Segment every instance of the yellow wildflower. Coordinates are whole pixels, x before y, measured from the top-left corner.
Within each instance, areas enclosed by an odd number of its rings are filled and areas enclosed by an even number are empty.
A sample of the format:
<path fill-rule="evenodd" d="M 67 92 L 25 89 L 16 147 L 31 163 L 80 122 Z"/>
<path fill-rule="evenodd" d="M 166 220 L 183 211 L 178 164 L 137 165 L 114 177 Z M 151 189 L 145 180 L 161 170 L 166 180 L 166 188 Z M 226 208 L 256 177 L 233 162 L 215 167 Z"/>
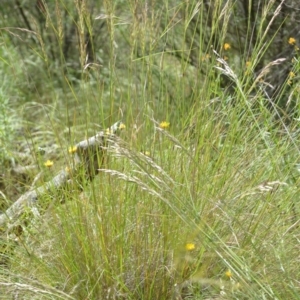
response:
<path fill-rule="evenodd" d="M 232 272 L 228 269 L 225 273 L 226 278 L 227 277 L 230 278 L 232 277 Z"/>
<path fill-rule="evenodd" d="M 124 123 L 120 123 L 119 128 L 121 130 L 126 128 L 125 124 Z"/>
<path fill-rule="evenodd" d="M 224 46 L 223 47 L 225 51 L 229 50 L 231 47 L 229 43 L 224 43 Z"/>
<path fill-rule="evenodd" d="M 52 162 L 54 161 L 48 160 L 44 163 L 44 167 L 45 166 L 49 168 L 52 167 L 54 163 Z"/>
<path fill-rule="evenodd" d="M 77 147 L 75 146 L 71 146 L 70 148 L 69 146 L 68 152 L 71 154 L 75 153 L 77 151 Z"/>
<path fill-rule="evenodd" d="M 149 156 L 151 155 L 150 151 L 144 151 L 144 155 Z"/>
<path fill-rule="evenodd" d="M 287 83 L 288 85 L 292 85 L 292 80 L 288 80 Z"/>
<path fill-rule="evenodd" d="M 289 78 L 291 79 L 295 77 L 296 76 L 294 72 L 290 71 L 292 72 L 289 72 Z"/>
<path fill-rule="evenodd" d="M 296 43 L 296 39 L 292 37 L 290 37 L 288 41 L 289 44 L 291 45 L 295 45 Z"/>
<path fill-rule="evenodd" d="M 159 126 L 161 129 L 166 129 L 171 125 L 169 124 L 171 123 L 164 121 L 160 123 Z"/>
<path fill-rule="evenodd" d="M 250 67 L 251 65 L 251 61 L 247 61 L 246 63 L 246 67 Z"/>
<path fill-rule="evenodd" d="M 196 247 L 194 243 L 188 243 L 185 245 L 185 249 L 188 251 L 191 251 L 195 249 Z"/>

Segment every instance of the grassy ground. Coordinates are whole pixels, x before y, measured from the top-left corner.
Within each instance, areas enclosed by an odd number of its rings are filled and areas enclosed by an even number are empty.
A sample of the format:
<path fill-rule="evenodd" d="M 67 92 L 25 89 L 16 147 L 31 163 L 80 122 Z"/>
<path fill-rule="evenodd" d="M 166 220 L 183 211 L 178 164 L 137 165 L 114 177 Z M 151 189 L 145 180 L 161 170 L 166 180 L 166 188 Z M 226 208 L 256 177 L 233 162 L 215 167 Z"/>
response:
<path fill-rule="evenodd" d="M 109 54 L 100 66 L 86 66 L 84 47 L 78 47 L 82 73 L 80 79 L 71 78 L 72 68 L 52 70 L 55 66 L 47 61 L 48 68 L 41 67 L 46 60 L 43 45 L 32 50 L 31 56 L 23 57 L 12 45 L 7 37 L 7 31 L 1 30 L 1 54 L 3 82 L 1 88 L 1 116 L 2 210 L 31 186 L 39 186 L 67 164 L 69 147 L 120 119 L 127 125 L 119 141 L 110 147 L 107 161 L 94 181 L 85 183 L 81 190 L 63 190 L 43 198 L 37 206 L 40 216 L 32 216 L 31 212 L 20 221 L 24 231 L 20 236 L 14 233 L 2 234 L 1 241 L 3 265 L 0 275 L 0 299 L 300 299 L 299 270 L 299 174 L 297 165 L 299 161 L 299 119 L 288 119 L 274 101 L 267 94 L 262 76 L 282 62 L 274 60 L 258 75 L 252 72 L 266 46 L 267 28 L 263 31 L 247 64 L 226 41 L 226 21 L 222 29 L 220 47 L 214 51 L 204 43 L 204 37 L 198 41 L 198 67 L 190 66 L 184 58 L 178 59 L 170 49 L 163 50 L 159 47 L 168 39 L 181 46 L 182 53 L 196 50 L 184 42 L 189 22 L 197 15 L 201 25 L 204 19 L 201 5 L 190 7 L 179 3 L 173 7 L 164 4 L 162 10 L 168 14 L 164 15 L 157 10 L 151 13 L 129 1 L 119 17 L 117 9 L 106 0 L 101 18 L 107 21 Z M 24 179 L 7 172 L 13 162 L 17 165 L 38 164 L 42 174 L 35 170 Z M 298 86 L 292 85 L 289 77 L 278 98 L 287 96 L 297 104 Z M 61 39 L 59 23 L 49 18 L 48 25 L 57 29 L 57 41 Z M 296 75 L 299 68 L 296 53 L 291 70 Z M 230 17 L 230 6 L 222 11 L 225 21 Z M 180 10 L 185 12 L 185 20 L 177 19 Z M 87 18 L 85 9 L 81 7 L 78 15 Z M 43 165 L 49 159 L 55 163 L 48 168 Z M 228 88 L 222 88 L 222 82 L 228 79 Z M 163 30 L 157 27 L 157 20 L 164 25 Z M 78 29 L 85 30 L 78 21 Z M 87 29 L 92 30 L 96 22 Z M 38 147 L 46 150 L 40 153 Z"/>

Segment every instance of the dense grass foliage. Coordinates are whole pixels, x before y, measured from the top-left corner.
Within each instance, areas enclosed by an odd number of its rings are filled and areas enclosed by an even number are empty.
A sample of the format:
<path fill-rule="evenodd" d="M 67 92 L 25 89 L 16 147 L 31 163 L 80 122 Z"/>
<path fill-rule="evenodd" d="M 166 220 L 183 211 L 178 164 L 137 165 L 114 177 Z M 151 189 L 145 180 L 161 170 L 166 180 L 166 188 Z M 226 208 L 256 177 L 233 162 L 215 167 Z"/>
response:
<path fill-rule="evenodd" d="M 120 120 L 127 126 L 110 146 L 99 173 L 92 182 L 86 181 L 77 189 L 67 187 L 43 196 L 34 207 L 28 207 L 18 221 L 1 230 L 0 251 L 0 299 L 266 299 L 300 299 L 299 162 L 299 54 L 300 36 L 296 36 L 294 1 L 154 1 L 59 1 L 21 1 L 4 1 L 0 25 L 0 74 L 0 147 L 1 151 L 0 200 L 2 214 L 24 192 L 42 185 L 72 161 L 74 153 L 73 145 Z"/>

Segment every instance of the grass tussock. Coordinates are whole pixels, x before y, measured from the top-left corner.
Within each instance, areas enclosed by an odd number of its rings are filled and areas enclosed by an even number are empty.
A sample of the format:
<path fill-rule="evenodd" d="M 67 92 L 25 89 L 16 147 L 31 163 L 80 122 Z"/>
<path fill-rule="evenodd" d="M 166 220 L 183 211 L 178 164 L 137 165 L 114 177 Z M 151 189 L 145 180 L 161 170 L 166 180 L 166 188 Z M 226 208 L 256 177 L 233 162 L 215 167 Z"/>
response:
<path fill-rule="evenodd" d="M 73 177 L 81 183 L 77 188 L 71 185 L 44 196 L 7 230 L 2 227 L 1 248 L 0 296 L 17 299 L 299 299 L 299 187 L 299 111 L 299 58 L 298 37 L 293 34 L 292 24 L 297 18 L 290 6 L 275 1 L 227 2 L 217 0 L 204 3 L 174 1 L 143 3 L 134 1 L 93 3 L 86 1 L 59 1 L 48 4 L 39 0 L 34 9 L 28 1 L 16 4 L 23 26 L 19 25 L 9 5 L 5 4 L 3 12 L 12 18 L 0 21 L 1 57 L 3 81 L 0 87 L 1 207 L 2 213 L 25 191 L 42 185 L 73 160 L 75 144 L 122 119 L 127 127 L 109 145 L 105 159 L 99 158 L 99 173 L 92 182 Z M 290 32 L 283 43 L 282 34 Z M 275 51 L 280 44 L 281 53 Z"/>

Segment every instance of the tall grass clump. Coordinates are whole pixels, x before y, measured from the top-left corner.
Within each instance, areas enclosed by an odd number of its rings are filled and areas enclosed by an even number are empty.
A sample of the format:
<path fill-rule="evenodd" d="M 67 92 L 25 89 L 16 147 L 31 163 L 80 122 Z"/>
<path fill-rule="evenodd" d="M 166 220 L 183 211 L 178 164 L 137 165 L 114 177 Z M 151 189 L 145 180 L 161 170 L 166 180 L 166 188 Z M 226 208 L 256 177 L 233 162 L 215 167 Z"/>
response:
<path fill-rule="evenodd" d="M 1 252 L 0 294 L 23 299 L 300 299 L 299 272 L 299 147 L 298 143 L 299 125 L 299 39 L 291 24 L 298 19 L 291 5 L 276 1 L 220 1 L 197 2 L 169 1 L 162 2 L 110 1 L 99 2 L 62 0 L 51 3 L 40 1 L 33 7 L 30 1 L 16 2 L 22 26 L 13 18 L 1 22 L 1 42 L 8 48 L 16 43 L 18 50 L 11 53 L 8 74 L 14 74 L 22 84 L 6 90 L 5 95 L 23 93 L 15 111 L 22 114 L 21 135 L 17 137 L 18 145 L 10 156 L 18 158 L 17 162 L 4 168 L 2 181 L 22 182 L 22 190 L 33 189 L 43 184 L 73 160 L 71 146 L 122 119 L 127 128 L 110 142 L 104 158 L 99 154 L 99 173 L 92 182 L 81 178 L 84 174 L 74 174 L 72 182 L 81 182 L 42 196 L 33 207 L 29 207 L 16 223 L 2 229 Z M 26 182 L 15 170 L 19 166 L 32 166 L 30 175 L 26 174 Z M 9 147 L 15 143 L 13 122 L 10 122 L 6 143 Z M 6 5 L 3 11 L 9 16 L 13 16 L 12 8 Z M 3 101 L 6 114 L 11 119 L 15 114 L 7 112 L 8 102 Z M 17 57 L 21 64 L 13 63 L 12 57 Z"/>

